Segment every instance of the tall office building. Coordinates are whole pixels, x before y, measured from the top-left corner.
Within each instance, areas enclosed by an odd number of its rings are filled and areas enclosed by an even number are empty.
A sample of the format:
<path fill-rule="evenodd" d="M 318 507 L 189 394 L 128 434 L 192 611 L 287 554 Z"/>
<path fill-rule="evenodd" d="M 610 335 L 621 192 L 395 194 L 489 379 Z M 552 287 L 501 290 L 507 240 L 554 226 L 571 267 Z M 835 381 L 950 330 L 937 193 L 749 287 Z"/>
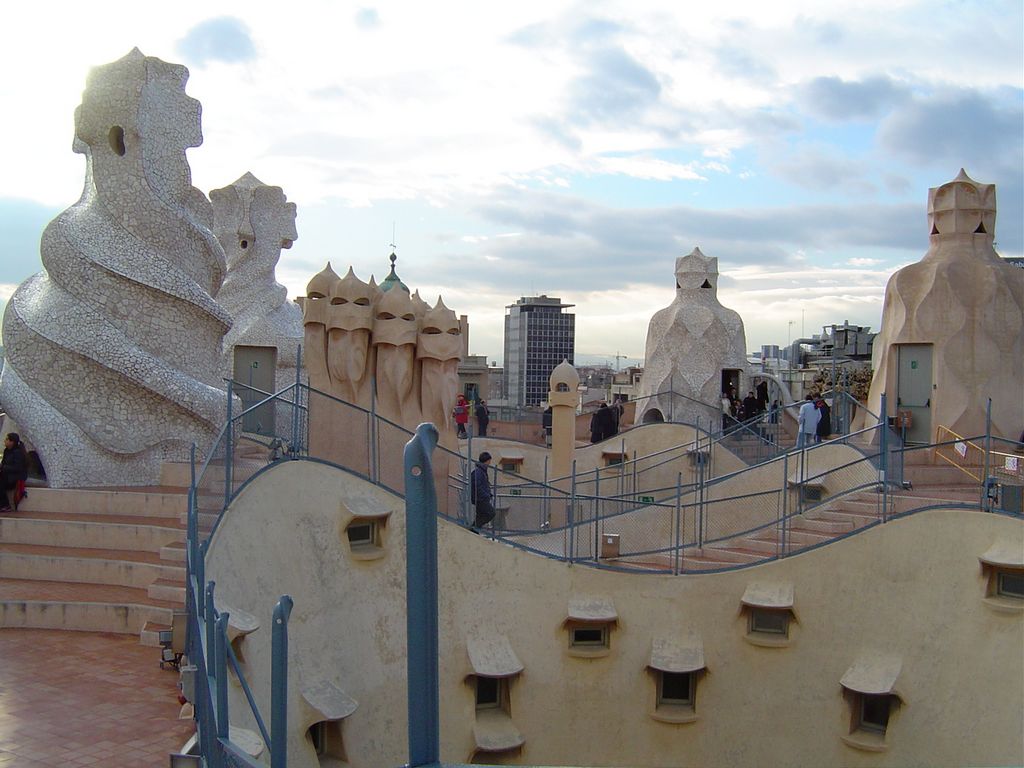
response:
<path fill-rule="evenodd" d="M 509 404 L 523 406 L 537 405 L 546 400 L 551 372 L 564 359 L 574 363 L 575 314 L 562 311 L 574 305 L 563 304 L 559 298 L 542 295 L 535 297 L 522 297 L 515 304 L 506 306 L 504 348 L 505 382 L 505 396 Z"/>

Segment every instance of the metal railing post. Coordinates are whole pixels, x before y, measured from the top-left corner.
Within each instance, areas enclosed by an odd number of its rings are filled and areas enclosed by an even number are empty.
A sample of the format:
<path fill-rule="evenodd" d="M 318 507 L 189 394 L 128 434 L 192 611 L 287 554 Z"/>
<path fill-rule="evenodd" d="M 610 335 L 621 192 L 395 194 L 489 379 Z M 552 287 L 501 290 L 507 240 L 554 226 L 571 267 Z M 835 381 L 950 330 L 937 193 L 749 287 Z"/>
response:
<path fill-rule="evenodd" d="M 288 595 L 282 595 L 273 610 L 271 670 L 271 743 L 270 748 L 271 768 L 287 768 L 287 721 L 288 653 L 288 623 L 294 600 Z"/>
<path fill-rule="evenodd" d="M 550 496 L 549 473 L 549 456 L 545 454 L 544 462 L 543 485 L 544 492 L 541 502 L 541 514 L 539 524 L 540 528 L 544 528 L 546 523 L 550 522 Z"/>
<path fill-rule="evenodd" d="M 433 482 L 431 455 L 438 441 L 437 429 L 431 424 L 420 424 L 404 450 L 404 469 L 406 496 L 406 563 L 407 617 L 408 732 L 409 766 L 433 765 L 439 763 L 440 743 L 438 642 L 438 597 L 436 493 Z"/>
<path fill-rule="evenodd" d="M 226 508 L 230 502 L 231 496 L 232 479 L 231 474 L 232 455 L 233 403 L 233 381 L 228 379 L 227 388 L 227 418 L 224 436 L 225 441 L 224 446 L 224 507 Z"/>
<path fill-rule="evenodd" d="M 984 450 L 983 469 L 980 506 L 983 510 L 991 512 L 993 504 L 988 501 L 988 489 L 990 473 L 991 431 L 991 413 L 992 401 L 989 397 L 986 406 L 985 446 Z"/>
<path fill-rule="evenodd" d="M 682 473 L 680 471 L 677 476 L 675 503 L 675 552 L 673 569 L 673 573 L 677 575 L 681 572 L 682 540 L 681 525 L 682 527 L 681 504 Z"/>
<path fill-rule="evenodd" d="M 378 468 L 377 461 L 378 457 L 377 446 L 377 438 L 378 422 L 376 412 L 376 378 L 374 375 L 371 379 L 371 396 L 370 411 L 368 416 L 369 422 L 368 439 L 369 437 L 370 465 L 370 478 L 372 482 L 378 483 Z"/>
<path fill-rule="evenodd" d="M 198 538 L 196 470 L 196 456 L 197 446 L 193 442 L 190 448 L 190 481 L 187 512 L 187 578 L 193 576 L 192 566 L 198 556 Z"/>
<path fill-rule="evenodd" d="M 472 500 L 472 463 L 470 457 L 460 457 L 460 467 L 463 477 L 463 498 L 462 500 L 463 508 L 461 516 L 466 525 L 470 527 L 475 519 L 475 509 Z"/>
<path fill-rule="evenodd" d="M 202 596 L 205 583 L 205 557 L 208 550 L 209 540 L 199 542 L 198 549 L 198 557 L 195 566 L 195 580 Z M 205 611 L 205 605 L 199 607 L 200 611 Z"/>
<path fill-rule="evenodd" d="M 637 454 L 636 449 L 633 449 L 633 483 L 632 494 L 635 496 L 639 495 L 640 491 L 637 482 Z M 635 503 L 637 499 L 630 500 Z"/>
<path fill-rule="evenodd" d="M 302 347 L 300 343 L 297 349 L 295 387 L 293 399 L 292 430 L 292 434 L 291 447 L 293 452 L 298 450 L 299 442 L 299 432 L 300 410 L 302 356 Z"/>
<path fill-rule="evenodd" d="M 706 475 L 705 475 L 707 462 L 699 459 L 700 453 L 698 449 L 697 478 L 698 485 L 697 502 L 697 543 L 698 549 L 703 549 L 704 544 L 705 486 Z M 711 446 L 709 442 L 709 455 L 711 450 Z"/>
<path fill-rule="evenodd" d="M 617 494 L 619 499 L 618 512 L 622 513 L 626 510 L 625 499 L 625 464 L 627 460 L 624 437 L 622 438 L 619 459 L 618 488 Z"/>
<path fill-rule="evenodd" d="M 215 646 L 215 614 L 214 599 L 215 581 L 210 581 L 205 585 L 204 614 L 204 618 L 206 630 L 206 644 L 207 654 L 212 653 Z M 208 667 L 207 673 L 212 675 L 212 671 Z"/>
<path fill-rule="evenodd" d="M 569 506 L 567 518 L 569 542 L 568 551 L 570 565 L 574 560 L 574 548 L 575 534 L 574 525 L 576 498 L 576 460 L 574 459 L 572 463 L 571 474 L 571 491 L 569 499 Z"/>
<path fill-rule="evenodd" d="M 601 518 L 600 509 L 601 505 L 600 490 L 600 467 L 595 470 L 595 487 L 592 501 L 593 517 L 593 547 L 594 545 L 593 558 L 596 565 L 598 558 L 600 546 L 600 524 Z"/>
<path fill-rule="evenodd" d="M 881 518 L 883 523 L 887 521 L 888 513 L 888 485 L 887 478 L 888 456 L 888 424 L 886 394 L 882 392 L 881 399 L 879 422 L 880 435 L 879 440 L 880 451 L 879 466 L 879 480 L 881 484 L 881 497 L 882 505 Z"/>
<path fill-rule="evenodd" d="M 788 465 L 789 453 L 787 452 L 783 454 L 783 474 L 781 487 L 782 499 L 782 515 L 780 537 L 780 557 L 786 556 L 787 552 L 787 537 L 789 489 L 788 481 L 789 473 Z"/>
<path fill-rule="evenodd" d="M 216 703 L 217 737 L 226 740 L 229 736 L 228 693 L 227 667 L 226 663 L 227 651 L 227 624 L 229 617 L 229 613 L 221 613 L 216 622 L 215 631 L 215 647 L 213 648 L 214 676 L 216 683 Z"/>

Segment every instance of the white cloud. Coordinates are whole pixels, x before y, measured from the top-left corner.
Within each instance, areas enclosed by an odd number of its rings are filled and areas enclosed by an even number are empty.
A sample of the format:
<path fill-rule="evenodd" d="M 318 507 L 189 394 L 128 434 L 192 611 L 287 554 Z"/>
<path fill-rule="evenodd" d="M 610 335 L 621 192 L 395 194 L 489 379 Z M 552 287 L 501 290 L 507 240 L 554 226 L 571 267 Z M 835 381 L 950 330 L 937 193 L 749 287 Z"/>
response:
<path fill-rule="evenodd" d="M 670 162 L 651 157 L 636 156 L 632 157 L 604 157 L 595 159 L 594 167 L 599 172 L 613 174 L 620 174 L 647 180 L 667 181 L 675 179 L 686 180 L 707 181 L 706 177 L 699 174 L 691 164 L 684 165 Z"/>

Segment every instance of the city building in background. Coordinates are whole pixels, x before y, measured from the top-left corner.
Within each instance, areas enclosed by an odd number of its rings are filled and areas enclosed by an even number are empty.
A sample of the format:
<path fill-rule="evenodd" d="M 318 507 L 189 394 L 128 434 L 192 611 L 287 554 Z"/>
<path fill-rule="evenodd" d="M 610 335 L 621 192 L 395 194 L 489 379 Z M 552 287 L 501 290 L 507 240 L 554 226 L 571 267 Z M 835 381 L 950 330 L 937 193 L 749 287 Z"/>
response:
<path fill-rule="evenodd" d="M 560 298 L 542 295 L 534 297 L 522 297 L 515 304 L 507 306 L 504 325 L 505 398 L 510 406 L 536 406 L 546 400 L 551 372 L 563 360 L 574 363 L 575 314 L 564 311 L 574 305 L 562 303 Z"/>

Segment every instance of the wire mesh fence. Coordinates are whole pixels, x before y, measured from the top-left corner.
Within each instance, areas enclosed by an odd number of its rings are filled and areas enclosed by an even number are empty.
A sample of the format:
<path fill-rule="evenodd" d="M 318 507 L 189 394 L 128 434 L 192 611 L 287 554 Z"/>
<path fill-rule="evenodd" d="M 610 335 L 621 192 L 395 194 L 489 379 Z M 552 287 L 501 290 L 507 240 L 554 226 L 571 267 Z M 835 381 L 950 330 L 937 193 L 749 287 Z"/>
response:
<path fill-rule="evenodd" d="M 959 438 L 929 447 L 906 447 L 892 428 L 883 423 L 796 450 L 773 443 L 756 421 L 716 434 L 696 426 L 675 425 L 683 440 L 639 456 L 623 436 L 603 444 L 597 466 L 563 478 L 549 479 L 546 462 L 542 477 L 528 477 L 498 466 L 488 467 L 496 515 L 484 534 L 550 557 L 602 566 L 675 572 L 741 565 L 798 551 L 803 544 L 800 530 L 806 515 L 829 514 L 839 498 L 873 492 L 851 505 L 856 513 L 871 508 L 864 518 L 886 519 L 911 503 L 890 495 L 906 486 L 904 465 L 925 460 L 917 451 L 932 450 L 936 458 L 958 465 L 981 497 L 984 476 L 995 478 L 990 508 L 1015 510 L 1016 488 L 1024 484 L 1017 442 Z M 200 531 L 208 536 L 221 512 L 241 486 L 270 463 L 296 457 L 310 457 L 336 464 L 398 494 L 404 494 L 401 452 L 413 433 L 376 412 L 375 403 L 364 409 L 299 383 L 258 400 L 249 396 L 249 406 L 233 415 L 196 476 L 195 499 Z M 475 447 L 472 437 L 455 452 L 438 446 L 433 464 L 440 516 L 472 528 L 475 514 L 469 492 Z M 731 444 L 738 434 L 751 437 L 758 447 L 747 462 L 737 460 Z M 253 413 L 268 413 L 267 405 L 273 405 L 275 432 L 249 432 Z M 331 426 L 310 431 L 309 423 Z"/>

